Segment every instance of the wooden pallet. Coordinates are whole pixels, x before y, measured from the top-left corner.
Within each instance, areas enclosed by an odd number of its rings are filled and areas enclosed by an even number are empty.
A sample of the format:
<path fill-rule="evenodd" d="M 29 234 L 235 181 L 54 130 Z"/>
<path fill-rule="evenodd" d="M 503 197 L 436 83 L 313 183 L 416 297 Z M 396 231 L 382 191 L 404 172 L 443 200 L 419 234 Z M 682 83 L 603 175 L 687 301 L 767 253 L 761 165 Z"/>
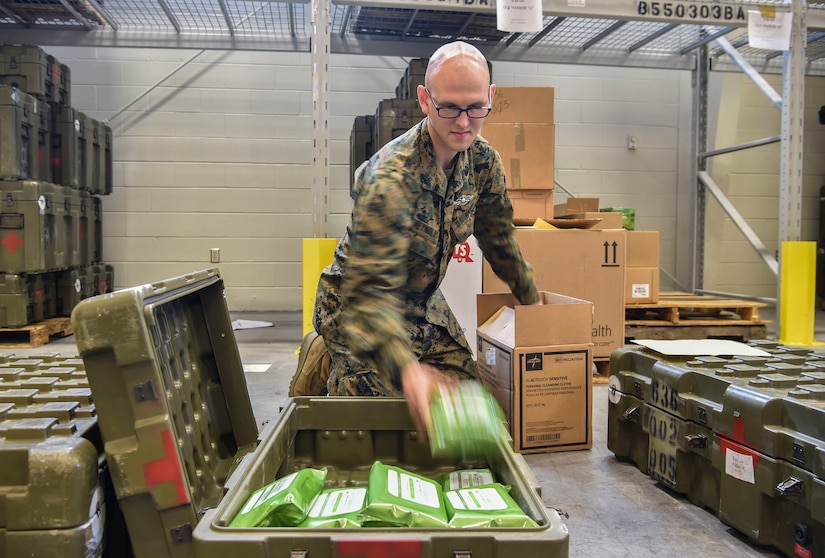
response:
<path fill-rule="evenodd" d="M 73 328 L 69 317 L 55 317 L 17 328 L 0 328 L 0 347 L 7 348 L 34 348 L 47 344 L 52 338 L 57 336 L 64 337 L 73 334 Z"/>
<path fill-rule="evenodd" d="M 593 381 L 594 384 L 604 384 L 608 383 L 609 379 L 609 366 L 611 360 L 607 359 L 594 360 Z"/>
<path fill-rule="evenodd" d="M 763 320 L 759 314 L 759 309 L 766 307 L 766 303 L 679 292 L 662 292 L 658 303 L 629 304 L 625 306 L 625 337 L 626 341 L 638 338 L 657 339 L 687 339 L 720 338 L 744 341 L 767 338 L 767 326 L 771 321 Z"/>

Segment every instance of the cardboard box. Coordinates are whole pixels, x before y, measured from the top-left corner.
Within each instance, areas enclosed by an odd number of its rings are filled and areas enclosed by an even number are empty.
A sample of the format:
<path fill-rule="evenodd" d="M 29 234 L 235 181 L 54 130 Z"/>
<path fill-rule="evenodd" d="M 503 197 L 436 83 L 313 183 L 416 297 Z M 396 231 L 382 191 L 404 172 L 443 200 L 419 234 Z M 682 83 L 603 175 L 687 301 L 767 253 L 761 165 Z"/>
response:
<path fill-rule="evenodd" d="M 626 265 L 629 267 L 659 267 L 660 261 L 660 231 L 628 231 L 626 234 L 627 244 Z"/>
<path fill-rule="evenodd" d="M 514 212 L 514 220 L 521 221 L 531 221 L 531 223 L 537 219 L 544 219 L 551 215 L 553 211 L 554 190 L 511 190 L 508 192 L 511 200 Z"/>
<path fill-rule="evenodd" d="M 625 304 L 658 302 L 660 287 L 659 265 L 660 259 L 660 231 L 627 231 L 626 236 L 627 238 Z"/>
<path fill-rule="evenodd" d="M 555 230 L 546 230 L 527 227 L 516 227 L 515 235 L 525 259 L 532 265 L 536 284 L 539 290 L 554 292 L 591 301 L 594 305 L 594 323 L 592 332 L 593 356 L 596 360 L 608 359 L 613 351 L 624 346 L 624 326 L 625 310 L 624 306 L 626 231 L 622 229 L 602 230 L 561 229 Z M 489 264 L 484 261 L 482 288 L 484 293 L 507 292 L 508 288 L 492 271 Z"/>
<path fill-rule="evenodd" d="M 574 198 L 570 197 L 564 203 L 555 204 L 553 217 L 558 218 L 565 217 L 572 214 L 576 214 L 590 212 L 599 212 L 599 198 Z"/>
<path fill-rule="evenodd" d="M 481 134 L 500 154 L 504 165 L 508 189 L 514 190 L 525 189 L 554 189 L 554 123 L 529 123 L 517 122 L 515 123 L 485 123 Z"/>
<path fill-rule="evenodd" d="M 453 255 L 448 265 L 444 279 L 439 288 L 457 319 L 474 356 L 476 358 L 476 333 L 477 319 L 476 296 L 482 292 L 482 267 L 483 257 L 476 238 L 471 235 L 465 242 L 458 244 L 454 247 Z"/>
<path fill-rule="evenodd" d="M 493 101 L 493 109 L 485 121 L 485 127 L 491 123 L 511 123 L 515 122 L 530 123 L 554 123 L 554 87 L 497 87 Z"/>
<path fill-rule="evenodd" d="M 625 292 L 624 298 L 626 304 L 658 302 L 660 289 L 659 282 L 659 267 L 626 267 Z"/>
<path fill-rule="evenodd" d="M 576 219 L 600 219 L 602 220 L 591 228 L 597 230 L 602 229 L 618 229 L 622 228 L 622 213 L 602 212 L 583 212 L 581 213 L 575 213 L 566 215 L 567 218 Z"/>
<path fill-rule="evenodd" d="M 594 309 L 590 302 L 549 292 L 542 292 L 543 306 L 520 306 L 512 294 L 482 294 L 478 296 L 478 367 L 482 380 L 501 405 L 509 421 L 514 450 L 521 453 L 552 452 L 592 448 L 592 362 L 590 336 Z"/>

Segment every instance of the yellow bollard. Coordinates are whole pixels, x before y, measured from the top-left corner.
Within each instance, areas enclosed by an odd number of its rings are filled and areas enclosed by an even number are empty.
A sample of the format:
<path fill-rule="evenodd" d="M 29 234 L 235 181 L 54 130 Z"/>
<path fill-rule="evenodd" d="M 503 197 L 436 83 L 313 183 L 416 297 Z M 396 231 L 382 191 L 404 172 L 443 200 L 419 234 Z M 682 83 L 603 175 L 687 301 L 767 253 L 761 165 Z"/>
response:
<path fill-rule="evenodd" d="M 337 244 L 337 239 L 331 238 L 304 238 L 302 244 L 302 265 L 303 335 L 314 329 L 312 322 L 318 280 L 323 269 L 333 261 L 334 251 Z"/>
<path fill-rule="evenodd" d="M 814 338 L 816 304 L 815 303 L 816 275 L 816 242 L 794 241 L 782 243 L 780 279 L 780 322 L 779 327 L 780 343 L 788 345 L 806 346 L 823 345 Z"/>

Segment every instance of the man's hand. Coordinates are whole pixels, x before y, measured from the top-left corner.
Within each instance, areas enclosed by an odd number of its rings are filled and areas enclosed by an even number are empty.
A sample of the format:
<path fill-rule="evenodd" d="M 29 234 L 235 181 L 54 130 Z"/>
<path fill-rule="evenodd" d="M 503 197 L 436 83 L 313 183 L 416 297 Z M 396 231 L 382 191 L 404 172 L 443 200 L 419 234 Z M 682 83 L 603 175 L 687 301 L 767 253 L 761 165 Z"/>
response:
<path fill-rule="evenodd" d="M 430 406 L 430 400 L 434 389 L 441 384 L 454 385 L 457 380 L 445 374 L 433 366 L 412 361 L 401 370 L 401 381 L 403 393 L 407 401 L 411 417 L 417 429 L 426 433 Z"/>

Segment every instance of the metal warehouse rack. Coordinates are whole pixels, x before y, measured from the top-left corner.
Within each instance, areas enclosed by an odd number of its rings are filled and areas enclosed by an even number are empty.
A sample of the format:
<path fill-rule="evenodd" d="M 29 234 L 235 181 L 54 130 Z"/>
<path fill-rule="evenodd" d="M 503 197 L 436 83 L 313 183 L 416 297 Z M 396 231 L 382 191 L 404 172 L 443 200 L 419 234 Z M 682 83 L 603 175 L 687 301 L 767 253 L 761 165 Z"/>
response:
<path fill-rule="evenodd" d="M 314 69 L 313 78 L 315 236 L 326 236 L 326 201 L 329 192 L 328 63 L 330 54 L 343 53 L 425 58 L 444 40 L 462 39 L 477 45 L 491 60 L 675 69 L 694 72 L 694 163 L 691 173 L 696 188 L 689 212 L 690 245 L 685 258 L 677 260 L 677 273 L 692 290 L 702 290 L 702 255 L 706 193 L 713 194 L 771 269 L 778 272 L 778 263 L 706 173 L 708 159 L 718 154 L 781 141 L 780 240 L 798 240 L 801 234 L 802 122 L 804 75 L 825 75 L 825 3 L 807 3 L 800 0 L 544 0 L 543 30 L 535 33 L 507 33 L 496 29 L 495 0 L 379 0 L 283 2 L 256 0 L 105 0 L 0 0 L 0 27 L 4 42 L 49 45 L 148 47 L 311 52 Z M 743 70 L 782 112 L 782 134 L 713 152 L 707 151 L 707 83 L 710 70 Z M 748 10 L 772 10 L 795 14 L 791 50 L 783 54 L 751 48 L 748 44 Z M 760 73 L 782 73 L 784 86 L 781 97 L 760 77 Z"/>

